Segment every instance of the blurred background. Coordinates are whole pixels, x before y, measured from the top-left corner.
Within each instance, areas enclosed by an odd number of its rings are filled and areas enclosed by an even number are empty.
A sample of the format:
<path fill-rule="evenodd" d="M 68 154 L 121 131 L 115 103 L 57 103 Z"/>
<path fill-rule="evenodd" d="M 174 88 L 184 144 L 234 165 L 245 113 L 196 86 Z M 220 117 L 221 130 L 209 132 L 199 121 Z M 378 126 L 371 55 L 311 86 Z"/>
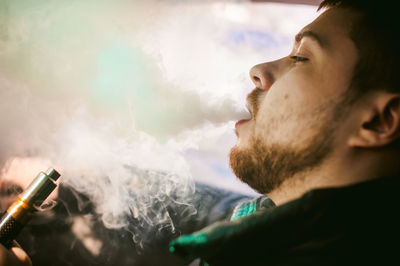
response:
<path fill-rule="evenodd" d="M 53 194 L 49 210 L 43 211 L 22 234 L 20 241 L 38 265 L 157 265 L 154 254 L 165 257 L 165 265 L 184 265 L 188 262 L 169 256 L 166 247 L 169 240 L 183 233 L 192 231 L 216 220 L 226 218 L 235 204 L 258 194 L 237 180 L 229 168 L 229 150 L 235 145 L 234 122 L 250 116 L 245 109 L 245 96 L 254 88 L 247 73 L 253 65 L 285 56 L 290 53 L 294 35 L 317 16 L 317 4 L 321 1 L 305 0 L 269 1 L 209 0 L 124 1 L 88 0 L 0 0 L 0 205 L 2 212 L 39 172 L 52 166 L 62 174 L 60 189 Z"/>

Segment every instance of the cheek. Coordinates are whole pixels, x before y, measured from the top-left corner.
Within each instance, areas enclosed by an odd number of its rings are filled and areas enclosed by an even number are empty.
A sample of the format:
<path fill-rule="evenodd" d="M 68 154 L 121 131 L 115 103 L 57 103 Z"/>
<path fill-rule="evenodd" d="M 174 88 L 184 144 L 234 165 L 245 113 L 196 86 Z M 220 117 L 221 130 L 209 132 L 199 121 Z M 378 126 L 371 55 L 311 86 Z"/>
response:
<path fill-rule="evenodd" d="M 318 101 L 328 97 L 328 90 L 320 85 L 324 83 L 320 75 L 314 70 L 312 66 L 306 67 L 305 65 L 293 68 L 275 82 L 268 93 L 267 98 L 271 98 L 270 100 L 278 105 L 288 103 L 293 106 L 297 105 L 300 106 L 311 104 L 316 101 Z"/>
<path fill-rule="evenodd" d="M 303 142 L 307 137 L 310 125 L 313 118 L 311 114 L 320 105 L 322 95 L 318 91 L 315 84 L 312 81 L 310 77 L 304 77 L 287 75 L 282 77 L 272 86 L 260 105 L 260 109 L 257 115 L 255 130 L 255 135 L 259 138 L 265 138 L 267 142 L 282 143 L 292 143 L 294 139 L 298 139 Z"/>
<path fill-rule="evenodd" d="M 294 71 L 290 71 L 274 83 L 262 101 L 259 112 L 260 113 L 256 115 L 261 117 L 270 114 L 281 117 L 287 117 L 288 113 L 292 115 L 293 113 L 300 112 L 320 102 L 322 96 L 319 92 L 320 90 L 310 76 Z"/>

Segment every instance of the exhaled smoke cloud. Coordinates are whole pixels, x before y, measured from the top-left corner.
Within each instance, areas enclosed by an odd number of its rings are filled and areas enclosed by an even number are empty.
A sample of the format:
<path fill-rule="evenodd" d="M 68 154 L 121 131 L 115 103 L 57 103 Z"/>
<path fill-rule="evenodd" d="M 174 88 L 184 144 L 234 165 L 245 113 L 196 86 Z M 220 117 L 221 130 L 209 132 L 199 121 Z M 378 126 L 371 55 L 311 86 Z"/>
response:
<path fill-rule="evenodd" d="M 194 183 L 187 163 L 181 154 L 182 146 L 175 143 L 161 145 L 157 139 L 143 132 L 132 130 L 129 135 L 118 132 L 114 123 L 108 120 L 94 119 L 84 107 L 69 109 L 59 107 L 60 102 L 49 103 L 28 93 L 25 87 L 10 83 L 1 78 L 2 89 L 0 97 L 7 100 L 1 107 L 1 112 L 8 115 L 1 120 L 0 126 L 3 136 L 1 144 L 3 160 L 20 156 L 38 158 L 47 158 L 63 175 L 63 183 L 89 196 L 95 204 L 95 209 L 107 228 L 124 228 L 133 232 L 134 242 L 140 244 L 147 241 L 151 231 L 165 227 L 174 230 L 168 208 L 179 208 L 183 216 L 192 215 L 197 211 L 189 204 L 194 192 Z"/>
<path fill-rule="evenodd" d="M 196 211 L 189 203 L 194 192 L 194 178 L 201 181 L 227 184 L 226 179 L 216 179 L 217 175 L 229 177 L 227 155 L 234 142 L 232 121 L 245 117 L 243 110 L 245 95 L 252 89 L 247 72 L 252 65 L 283 55 L 289 51 L 292 36 L 315 15 L 314 8 L 251 4 L 205 1 L 52 1 L 48 0 L 26 1 L 0 1 L 0 126 L 2 137 L 0 141 L 0 162 L 3 166 L 8 159 L 15 157 L 45 158 L 63 173 L 63 182 L 88 195 L 96 205 L 96 210 L 108 228 L 124 228 L 132 232 L 135 242 L 147 241 L 148 231 L 162 227 L 173 228 L 168 208 L 173 205 L 185 217 Z"/>

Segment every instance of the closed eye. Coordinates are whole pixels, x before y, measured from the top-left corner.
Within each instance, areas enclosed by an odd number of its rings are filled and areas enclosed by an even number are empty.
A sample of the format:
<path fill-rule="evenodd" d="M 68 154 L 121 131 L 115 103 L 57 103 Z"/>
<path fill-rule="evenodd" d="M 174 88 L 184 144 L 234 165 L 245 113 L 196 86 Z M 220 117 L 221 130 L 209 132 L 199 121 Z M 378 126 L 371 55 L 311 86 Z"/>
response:
<path fill-rule="evenodd" d="M 308 58 L 297 56 L 291 56 L 290 58 L 295 62 L 301 62 L 308 61 Z"/>

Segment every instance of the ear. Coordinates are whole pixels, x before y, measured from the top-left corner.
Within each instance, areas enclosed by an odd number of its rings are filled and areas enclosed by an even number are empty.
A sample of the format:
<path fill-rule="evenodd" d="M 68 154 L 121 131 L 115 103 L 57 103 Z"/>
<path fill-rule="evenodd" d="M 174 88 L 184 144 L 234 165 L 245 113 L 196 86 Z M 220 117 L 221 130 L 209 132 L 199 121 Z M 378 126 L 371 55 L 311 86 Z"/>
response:
<path fill-rule="evenodd" d="M 372 100 L 370 105 L 365 109 L 362 110 L 366 112 L 361 117 L 361 122 L 357 133 L 351 136 L 348 142 L 349 147 L 367 148 L 380 147 L 386 147 L 400 138 L 400 94 L 391 94 L 386 92 L 376 94 Z"/>

